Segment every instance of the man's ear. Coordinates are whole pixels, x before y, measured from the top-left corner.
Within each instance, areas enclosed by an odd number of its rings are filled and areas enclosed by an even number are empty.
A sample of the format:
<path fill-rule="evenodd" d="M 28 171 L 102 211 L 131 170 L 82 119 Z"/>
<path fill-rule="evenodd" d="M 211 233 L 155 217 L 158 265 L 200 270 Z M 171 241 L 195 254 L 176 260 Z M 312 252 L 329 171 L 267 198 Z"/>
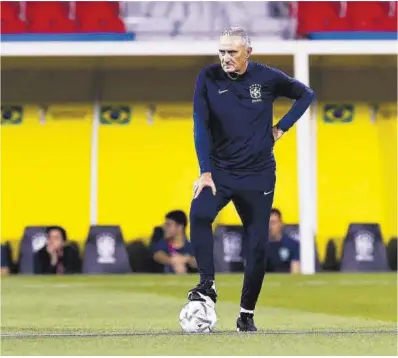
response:
<path fill-rule="evenodd" d="M 246 53 L 246 58 L 249 58 L 252 52 L 252 48 L 250 47 L 248 47 Z"/>

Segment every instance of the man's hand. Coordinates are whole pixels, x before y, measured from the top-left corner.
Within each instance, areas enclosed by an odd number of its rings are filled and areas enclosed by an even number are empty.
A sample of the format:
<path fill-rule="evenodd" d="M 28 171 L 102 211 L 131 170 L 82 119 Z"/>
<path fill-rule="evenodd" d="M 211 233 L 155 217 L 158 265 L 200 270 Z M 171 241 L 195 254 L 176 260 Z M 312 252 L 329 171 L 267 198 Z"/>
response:
<path fill-rule="evenodd" d="M 174 253 L 170 258 L 171 265 L 180 264 L 185 264 L 187 263 L 189 258 L 187 256 L 179 254 L 180 253 Z"/>
<path fill-rule="evenodd" d="M 300 272 L 300 261 L 294 260 L 291 263 L 291 273 L 294 274 L 299 274 Z"/>
<path fill-rule="evenodd" d="M 273 126 L 272 129 L 274 139 L 275 143 L 279 138 L 280 140 L 281 136 L 285 133 L 280 129 L 279 129 L 275 126 Z"/>
<path fill-rule="evenodd" d="M 54 246 L 50 244 L 48 244 L 47 247 L 47 252 L 49 253 L 50 257 L 50 261 L 52 266 L 55 266 L 58 260 L 58 256 L 56 250 Z"/>
<path fill-rule="evenodd" d="M 187 272 L 187 268 L 185 264 L 175 264 L 177 265 L 173 265 L 173 269 L 176 274 L 186 274 Z"/>
<path fill-rule="evenodd" d="M 187 268 L 186 265 L 188 261 L 188 259 L 186 256 L 179 254 L 175 254 L 170 258 L 171 264 L 176 274 L 183 274 L 187 272 Z"/>
<path fill-rule="evenodd" d="M 195 181 L 194 186 L 194 199 L 196 199 L 197 198 L 204 187 L 211 187 L 214 196 L 215 194 L 216 196 L 216 188 L 214 183 L 212 179 L 211 173 L 204 173 Z"/>

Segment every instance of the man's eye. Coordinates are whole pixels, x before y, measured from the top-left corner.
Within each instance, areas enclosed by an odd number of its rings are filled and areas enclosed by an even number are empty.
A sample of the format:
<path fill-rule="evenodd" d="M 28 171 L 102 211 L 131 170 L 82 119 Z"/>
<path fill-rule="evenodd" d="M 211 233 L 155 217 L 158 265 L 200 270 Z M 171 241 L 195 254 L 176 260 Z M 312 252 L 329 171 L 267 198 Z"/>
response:
<path fill-rule="evenodd" d="M 219 51 L 221 55 L 225 55 L 225 51 L 221 50 Z"/>

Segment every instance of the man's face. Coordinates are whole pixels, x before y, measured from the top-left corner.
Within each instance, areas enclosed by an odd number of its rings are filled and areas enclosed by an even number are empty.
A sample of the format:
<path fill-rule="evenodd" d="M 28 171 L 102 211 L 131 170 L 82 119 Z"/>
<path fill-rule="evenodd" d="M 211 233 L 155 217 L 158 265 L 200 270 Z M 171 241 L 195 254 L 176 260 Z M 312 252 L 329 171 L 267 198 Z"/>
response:
<path fill-rule="evenodd" d="M 227 36 L 221 36 L 220 40 L 219 55 L 220 60 L 222 67 L 225 72 L 240 72 L 244 67 L 247 61 L 247 55 L 251 53 L 251 48 L 246 46 L 241 36 Z"/>
<path fill-rule="evenodd" d="M 269 227 L 270 235 L 271 238 L 275 238 L 279 237 L 282 233 L 283 224 L 282 221 L 278 215 L 274 213 L 272 213 L 270 217 L 270 223 Z"/>
<path fill-rule="evenodd" d="M 59 250 L 63 245 L 63 239 L 62 234 L 59 230 L 53 229 L 55 230 L 51 230 L 48 234 L 48 239 L 47 246 L 48 246 L 55 250 Z"/>
<path fill-rule="evenodd" d="M 181 231 L 181 226 L 177 224 L 174 220 L 168 219 L 167 218 L 163 226 L 164 232 L 164 236 L 166 240 L 172 239 L 182 232 Z"/>

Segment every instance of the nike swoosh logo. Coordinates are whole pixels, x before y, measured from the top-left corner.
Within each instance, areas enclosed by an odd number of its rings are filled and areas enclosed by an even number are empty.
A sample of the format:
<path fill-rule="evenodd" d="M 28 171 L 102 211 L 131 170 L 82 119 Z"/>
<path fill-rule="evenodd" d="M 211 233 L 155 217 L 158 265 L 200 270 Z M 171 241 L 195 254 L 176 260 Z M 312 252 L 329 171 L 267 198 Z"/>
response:
<path fill-rule="evenodd" d="M 223 91 L 219 90 L 218 93 L 221 94 L 228 91 L 228 89 L 226 90 L 221 90 Z"/>
<path fill-rule="evenodd" d="M 273 190 L 272 190 L 268 192 L 264 192 L 264 195 L 267 195 L 273 192 Z"/>

